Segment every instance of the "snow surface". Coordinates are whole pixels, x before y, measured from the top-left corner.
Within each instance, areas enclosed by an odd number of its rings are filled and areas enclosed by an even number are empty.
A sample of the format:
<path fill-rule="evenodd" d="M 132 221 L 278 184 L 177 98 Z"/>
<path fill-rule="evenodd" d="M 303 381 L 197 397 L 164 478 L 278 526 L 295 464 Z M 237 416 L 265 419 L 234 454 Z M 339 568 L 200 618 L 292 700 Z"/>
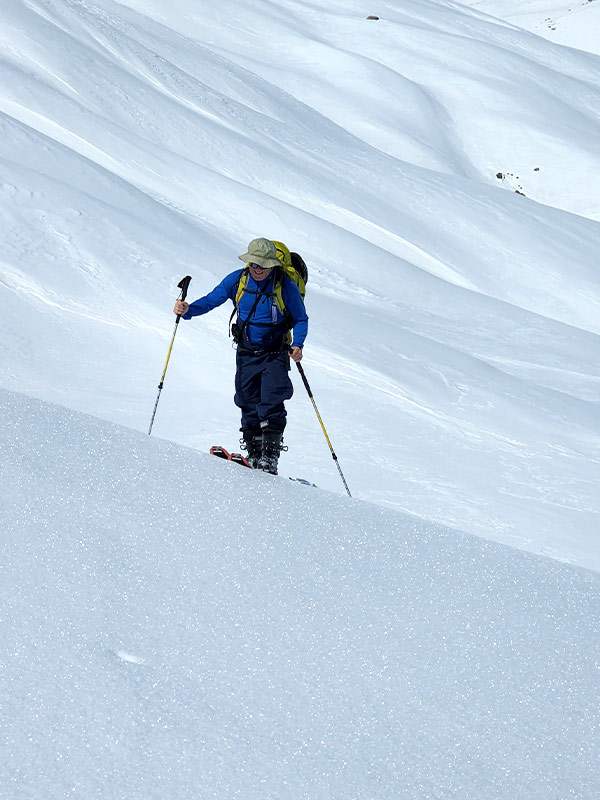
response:
<path fill-rule="evenodd" d="M 598 643 L 600 468 L 600 59 L 595 33 L 598 7 L 486 0 L 470 7 L 446 0 L 382 0 L 372 9 L 357 0 L 221 0 L 217 5 L 178 0 L 3 0 L 0 9 L 0 535 L 4 549 L 0 561 L 0 798 L 217 798 L 509 800 L 595 800 L 600 794 Z M 229 307 L 179 326 L 152 437 L 145 436 L 173 329 L 177 282 L 190 273 L 192 300 L 213 288 L 256 235 L 279 239 L 304 255 L 310 270 L 307 300 L 310 324 L 303 365 L 354 499 L 348 499 L 297 372 L 279 480 L 206 456 L 211 444 L 237 447 L 239 416 L 232 402 L 234 354 L 226 334 Z M 284 480 L 287 474 L 314 482 L 321 490 Z"/>
<path fill-rule="evenodd" d="M 2 456 L 0 676 L 2 719 L 0 742 L 0 795 L 4 798 L 104 798 L 130 800 L 205 798 L 373 800 L 438 798 L 462 800 L 593 800 L 600 791 L 599 574 L 422 522 L 416 518 L 256 472 L 53 405 L 0 390 L 0 443 Z"/>

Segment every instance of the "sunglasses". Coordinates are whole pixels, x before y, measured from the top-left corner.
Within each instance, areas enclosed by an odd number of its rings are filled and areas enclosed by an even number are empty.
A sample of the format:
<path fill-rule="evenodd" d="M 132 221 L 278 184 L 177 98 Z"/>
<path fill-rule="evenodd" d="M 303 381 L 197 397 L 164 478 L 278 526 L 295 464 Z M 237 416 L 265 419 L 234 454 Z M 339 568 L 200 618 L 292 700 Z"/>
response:
<path fill-rule="evenodd" d="M 269 267 L 264 267 L 261 265 L 251 262 L 249 262 L 249 267 L 252 268 L 259 270 L 267 270 L 272 269 Z"/>

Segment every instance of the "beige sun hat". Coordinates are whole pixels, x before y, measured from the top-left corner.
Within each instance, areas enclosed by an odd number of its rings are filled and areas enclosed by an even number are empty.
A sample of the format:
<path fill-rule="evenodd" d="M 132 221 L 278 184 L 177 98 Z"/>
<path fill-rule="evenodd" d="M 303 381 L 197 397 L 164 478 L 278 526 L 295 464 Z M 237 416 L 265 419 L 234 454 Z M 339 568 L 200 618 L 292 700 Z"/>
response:
<path fill-rule="evenodd" d="M 273 242 L 265 238 L 256 238 L 251 241 L 248 247 L 248 251 L 244 254 L 238 256 L 239 259 L 247 263 L 255 263 L 265 268 L 273 268 L 280 265 L 281 263 L 277 257 L 277 251 Z"/>

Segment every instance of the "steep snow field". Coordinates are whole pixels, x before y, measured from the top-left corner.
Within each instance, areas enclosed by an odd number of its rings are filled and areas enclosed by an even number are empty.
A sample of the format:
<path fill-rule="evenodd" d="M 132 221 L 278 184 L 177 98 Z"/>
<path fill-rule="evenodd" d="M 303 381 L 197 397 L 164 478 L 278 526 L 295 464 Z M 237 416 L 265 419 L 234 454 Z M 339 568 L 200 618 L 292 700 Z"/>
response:
<path fill-rule="evenodd" d="M 0 295 L 2 304 L 3 386 L 146 431 L 173 324 L 171 309 L 179 278 L 191 273 L 194 298 L 239 264 L 236 257 L 257 234 L 281 239 L 304 255 L 310 267 L 306 371 L 353 495 L 572 563 L 598 568 L 599 390 L 600 225 L 600 58 L 559 46 L 472 9 L 447 2 L 378 3 L 379 21 L 367 21 L 363 2 L 223 2 L 209 9 L 185 0 L 117 3 L 112 0 L 4 0 L 1 11 L 0 115 Z M 156 435 L 203 450 L 216 442 L 235 447 L 239 417 L 231 401 L 234 356 L 226 334 L 226 309 L 180 327 L 155 428 Z M 343 490 L 311 407 L 298 380 L 281 468 L 337 491 Z"/>
<path fill-rule="evenodd" d="M 0 468 L 2 472 L 0 618 L 0 788 L 1 798 L 143 800 L 202 798 L 380 800 L 395 798 L 459 800 L 591 800 L 600 794 L 600 695 L 598 683 L 600 575 L 423 522 L 395 512 L 247 470 L 113 424 L 0 390 Z"/>
<path fill-rule="evenodd" d="M 553 42 L 600 55 L 600 4 L 595 0 L 576 0 L 576 2 L 565 2 L 565 0 L 510 0 L 470 0 L 467 4 L 493 16 L 505 19 Z"/>

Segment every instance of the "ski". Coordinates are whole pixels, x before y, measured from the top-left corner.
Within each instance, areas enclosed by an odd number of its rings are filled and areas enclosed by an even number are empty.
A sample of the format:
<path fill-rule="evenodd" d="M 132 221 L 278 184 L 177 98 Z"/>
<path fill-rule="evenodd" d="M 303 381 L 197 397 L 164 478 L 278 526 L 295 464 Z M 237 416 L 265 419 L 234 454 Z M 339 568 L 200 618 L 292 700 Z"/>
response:
<path fill-rule="evenodd" d="M 240 453 L 232 453 L 230 456 L 230 460 L 236 463 L 244 466 L 248 468 L 252 468 L 250 464 L 244 456 Z"/>
<path fill-rule="evenodd" d="M 240 453 L 231 453 L 222 447 L 218 446 L 213 446 L 210 450 L 210 454 L 223 459 L 228 460 L 246 467 L 251 468 L 250 464 L 244 456 Z"/>
<path fill-rule="evenodd" d="M 252 467 L 245 457 L 240 453 L 231 453 L 221 446 L 214 446 L 210 448 L 210 454 L 223 459 L 228 460 L 251 469 Z M 289 480 L 299 483 L 303 485 L 318 488 L 317 485 L 303 478 L 290 476 Z"/>
<path fill-rule="evenodd" d="M 230 460 L 230 453 L 222 447 L 218 446 L 212 446 L 209 453 L 218 457 L 226 460 Z"/>

